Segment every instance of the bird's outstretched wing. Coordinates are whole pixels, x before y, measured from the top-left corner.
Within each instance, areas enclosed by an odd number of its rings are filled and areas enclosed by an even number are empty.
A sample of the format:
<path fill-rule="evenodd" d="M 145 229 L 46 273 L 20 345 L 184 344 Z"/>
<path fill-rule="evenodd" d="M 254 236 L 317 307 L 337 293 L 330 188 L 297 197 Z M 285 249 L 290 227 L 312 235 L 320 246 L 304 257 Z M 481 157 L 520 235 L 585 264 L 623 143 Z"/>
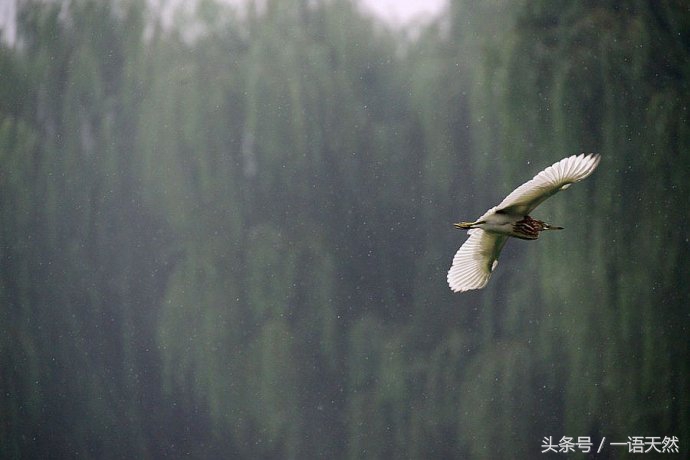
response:
<path fill-rule="evenodd" d="M 487 283 L 498 262 L 497 259 L 508 237 L 498 234 L 486 232 L 480 229 L 471 229 L 469 237 L 456 253 L 451 267 L 447 275 L 447 281 L 452 291 L 457 292 L 483 288 Z"/>
<path fill-rule="evenodd" d="M 571 156 L 553 164 L 537 174 L 534 178 L 520 186 L 508 195 L 499 205 L 491 209 L 501 213 L 526 215 L 548 198 L 561 190 L 565 190 L 571 184 L 579 181 L 589 176 L 599 164 L 601 156 L 597 154 L 586 155 L 582 154 Z"/>

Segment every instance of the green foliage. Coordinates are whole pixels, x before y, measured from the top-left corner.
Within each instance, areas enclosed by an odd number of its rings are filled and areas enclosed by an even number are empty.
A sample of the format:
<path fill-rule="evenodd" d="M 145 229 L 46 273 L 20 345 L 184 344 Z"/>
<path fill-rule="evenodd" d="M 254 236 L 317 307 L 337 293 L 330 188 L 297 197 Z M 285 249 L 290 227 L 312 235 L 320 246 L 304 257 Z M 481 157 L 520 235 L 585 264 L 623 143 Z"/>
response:
<path fill-rule="evenodd" d="M 18 44 L 0 50 L 0 458 L 74 456 L 94 457 L 391 458 L 527 458 L 538 456 L 543 436 L 589 436 L 622 442 L 632 435 L 690 437 L 690 342 L 687 337 L 689 182 L 690 129 L 687 122 L 690 18 L 679 1 L 633 2 L 623 8 L 614 2 L 451 2 L 446 20 L 424 27 L 416 41 L 382 27 L 346 0 L 252 2 L 243 15 L 208 0 L 169 27 L 141 0 L 21 3 Z M 582 150 L 602 153 L 603 163 L 591 178 L 538 209 L 537 214 L 568 229 L 534 244 L 511 242 L 490 285 L 484 291 L 452 296 L 445 284 L 446 268 L 462 239 L 449 223 L 476 215 L 545 165 Z"/>

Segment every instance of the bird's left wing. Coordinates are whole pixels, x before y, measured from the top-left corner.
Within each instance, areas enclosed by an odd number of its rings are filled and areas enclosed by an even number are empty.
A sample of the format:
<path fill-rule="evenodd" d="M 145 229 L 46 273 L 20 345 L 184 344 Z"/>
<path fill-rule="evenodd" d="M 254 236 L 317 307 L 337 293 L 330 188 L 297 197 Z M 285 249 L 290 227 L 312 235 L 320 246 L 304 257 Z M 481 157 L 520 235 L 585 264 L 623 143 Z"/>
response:
<path fill-rule="evenodd" d="M 579 181 L 589 176 L 599 164 L 601 156 L 597 154 L 586 155 L 582 154 L 572 156 L 564 159 L 543 170 L 532 179 L 511 192 L 499 205 L 494 208 L 497 212 L 501 213 L 526 215 L 545 200 L 559 191 L 568 188 L 571 184 Z"/>
<path fill-rule="evenodd" d="M 498 262 L 497 259 L 507 239 L 507 236 L 486 232 L 480 229 L 474 229 L 469 232 L 470 236 L 455 254 L 452 265 L 447 275 L 447 281 L 452 291 L 457 292 L 483 288 L 487 283 Z"/>

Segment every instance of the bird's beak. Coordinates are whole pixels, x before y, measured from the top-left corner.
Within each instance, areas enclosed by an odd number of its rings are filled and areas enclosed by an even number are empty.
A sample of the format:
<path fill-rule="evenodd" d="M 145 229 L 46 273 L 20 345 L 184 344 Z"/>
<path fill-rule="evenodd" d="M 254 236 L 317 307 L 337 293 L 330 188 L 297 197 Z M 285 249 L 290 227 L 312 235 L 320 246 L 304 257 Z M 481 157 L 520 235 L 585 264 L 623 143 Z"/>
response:
<path fill-rule="evenodd" d="M 453 224 L 455 228 L 460 229 L 471 229 L 474 224 L 475 226 L 476 222 L 458 222 L 460 223 L 455 223 Z"/>

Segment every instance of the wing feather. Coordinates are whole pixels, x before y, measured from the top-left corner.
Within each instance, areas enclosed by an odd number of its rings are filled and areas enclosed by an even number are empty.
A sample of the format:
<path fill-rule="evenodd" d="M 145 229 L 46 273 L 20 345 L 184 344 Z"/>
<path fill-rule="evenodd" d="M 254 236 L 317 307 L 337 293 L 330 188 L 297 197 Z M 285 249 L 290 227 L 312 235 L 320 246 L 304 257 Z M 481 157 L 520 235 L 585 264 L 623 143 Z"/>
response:
<path fill-rule="evenodd" d="M 469 232 L 470 236 L 455 254 L 452 265 L 447 275 L 447 281 L 452 291 L 457 292 L 483 288 L 487 283 L 497 264 L 497 259 L 508 237 L 493 233 L 488 233 L 480 229 L 474 229 Z"/>
<path fill-rule="evenodd" d="M 526 215 L 545 200 L 559 191 L 567 188 L 571 184 L 579 181 L 589 176 L 599 164 L 601 156 L 597 154 L 582 154 L 571 156 L 553 164 L 539 173 L 532 179 L 520 186 L 512 192 L 497 206 L 490 211 L 496 210 L 510 214 Z"/>

